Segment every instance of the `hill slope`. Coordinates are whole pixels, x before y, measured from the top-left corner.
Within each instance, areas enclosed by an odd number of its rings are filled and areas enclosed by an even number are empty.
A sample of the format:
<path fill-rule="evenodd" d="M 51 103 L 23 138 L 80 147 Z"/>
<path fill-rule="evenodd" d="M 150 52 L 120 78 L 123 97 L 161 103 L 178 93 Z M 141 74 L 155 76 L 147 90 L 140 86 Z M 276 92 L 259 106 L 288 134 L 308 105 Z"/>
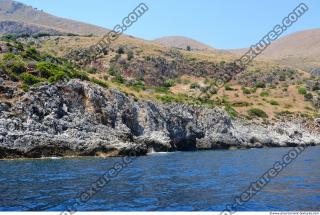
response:
<path fill-rule="evenodd" d="M 279 63 L 304 69 L 308 70 L 315 67 L 320 67 L 320 29 L 312 29 L 304 31 L 297 32 L 281 38 L 270 45 L 259 57 L 260 59 L 273 60 Z M 238 49 L 236 50 L 229 50 L 235 54 L 243 54 L 248 49 Z"/>
<path fill-rule="evenodd" d="M 188 45 L 189 46 L 190 46 L 192 50 L 210 51 L 214 51 L 215 49 L 205 44 L 190 38 L 179 36 L 166 36 L 168 37 L 163 37 L 153 40 L 156 42 L 168 47 L 173 47 L 177 48 L 186 49 Z"/>
<path fill-rule="evenodd" d="M 85 34 L 89 34 L 102 35 L 110 30 L 104 28 L 80 22 L 62 18 L 57 17 L 36 9 L 30 6 L 27 6 L 21 3 L 15 1 L 9 0 L 0 0 L 0 21 L 14 21 L 23 25 L 30 25 L 35 26 L 39 28 L 52 29 L 56 31 L 70 33 L 85 35 Z"/>

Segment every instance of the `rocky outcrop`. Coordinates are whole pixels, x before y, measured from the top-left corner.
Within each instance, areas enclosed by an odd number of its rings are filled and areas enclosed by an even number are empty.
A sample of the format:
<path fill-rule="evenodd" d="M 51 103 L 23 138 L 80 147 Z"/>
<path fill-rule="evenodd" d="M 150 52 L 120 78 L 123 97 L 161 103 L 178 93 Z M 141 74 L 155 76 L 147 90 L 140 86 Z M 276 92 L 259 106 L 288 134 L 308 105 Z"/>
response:
<path fill-rule="evenodd" d="M 180 104 L 164 105 L 152 102 L 142 101 L 137 101 L 114 89 L 106 89 L 88 82 L 77 80 L 71 80 L 67 82 L 62 82 L 52 85 L 44 85 L 36 88 L 32 88 L 13 104 L 0 103 L 0 158 L 34 157 L 53 156 L 92 156 L 96 155 L 109 156 L 127 155 L 134 149 L 136 155 L 144 155 L 150 150 L 158 151 L 224 149 L 232 147 L 242 148 L 270 146 L 281 146 L 312 145 L 319 144 L 320 140 L 318 135 L 304 129 L 301 125 L 288 123 L 274 126 L 263 126 L 237 120 L 232 120 L 222 109 L 208 109 Z"/>

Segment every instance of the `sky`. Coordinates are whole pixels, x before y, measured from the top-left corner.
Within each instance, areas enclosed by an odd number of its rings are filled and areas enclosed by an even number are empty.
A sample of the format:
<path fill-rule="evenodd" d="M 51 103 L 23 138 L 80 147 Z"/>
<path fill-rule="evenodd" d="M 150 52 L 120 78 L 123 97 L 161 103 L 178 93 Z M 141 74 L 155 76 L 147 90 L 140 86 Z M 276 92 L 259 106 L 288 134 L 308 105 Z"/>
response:
<path fill-rule="evenodd" d="M 135 23 L 124 33 L 149 40 L 155 39 L 164 36 L 184 36 L 192 38 L 207 44 L 215 48 L 224 49 L 229 49 L 249 47 L 256 43 L 276 25 L 281 23 L 283 18 L 287 16 L 292 10 L 302 2 L 295 0 L 269 0 L 267 1 L 255 0 L 151 0 L 137 1 L 139 0 L 17 0 L 27 4 L 51 14 L 62 17 L 90 23 L 111 29 L 116 25 L 121 23 L 122 19 L 128 15 L 134 8 L 142 2 L 148 6 L 149 10 Z M 320 0 L 305 0 L 304 2 L 310 9 L 282 35 L 286 35 L 293 32 L 320 27 Z"/>

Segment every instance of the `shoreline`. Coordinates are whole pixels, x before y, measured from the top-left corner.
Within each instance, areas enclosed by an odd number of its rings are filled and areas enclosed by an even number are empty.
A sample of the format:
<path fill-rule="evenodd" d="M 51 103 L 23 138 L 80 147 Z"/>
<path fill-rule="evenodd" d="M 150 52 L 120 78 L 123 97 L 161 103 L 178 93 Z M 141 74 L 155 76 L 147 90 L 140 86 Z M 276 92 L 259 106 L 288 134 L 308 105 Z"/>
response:
<path fill-rule="evenodd" d="M 33 157 L 29 157 L 9 158 L 1 158 L 0 161 L 18 161 L 47 160 L 53 160 L 70 159 L 68 160 L 75 159 L 99 159 L 118 158 L 122 158 L 127 156 L 129 155 L 106 156 L 98 156 L 100 155 L 94 156 L 86 156 L 76 155 L 74 156 L 57 156 L 37 157 L 31 158 Z M 235 148 L 234 147 L 227 149 L 206 149 L 191 151 L 172 151 L 160 152 L 162 151 L 157 152 L 147 153 L 143 155 L 133 156 L 128 156 L 130 157 L 145 157 L 154 155 L 159 154 L 177 153 L 181 152 L 186 153 L 203 152 L 210 151 L 214 152 L 215 151 L 230 151 L 247 150 L 258 149 L 279 148 L 293 148 L 298 147 L 303 145 L 298 145 L 296 146 L 283 146 L 265 147 L 261 147 L 243 148 L 245 147 Z M 304 147 L 307 147 L 305 148 L 320 147 L 319 145 L 309 145 Z"/>

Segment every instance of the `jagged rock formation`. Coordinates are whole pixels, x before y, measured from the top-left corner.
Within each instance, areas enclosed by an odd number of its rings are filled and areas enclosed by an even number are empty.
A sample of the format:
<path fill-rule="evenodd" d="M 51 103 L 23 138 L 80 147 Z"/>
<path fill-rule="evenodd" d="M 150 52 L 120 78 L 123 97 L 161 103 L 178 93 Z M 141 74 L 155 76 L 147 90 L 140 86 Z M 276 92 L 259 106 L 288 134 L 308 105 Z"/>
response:
<path fill-rule="evenodd" d="M 116 156 L 129 154 L 131 150 L 140 149 L 136 152 L 139 156 L 146 154 L 151 148 L 156 151 L 161 151 L 209 149 L 214 149 L 235 147 L 239 148 L 273 146 L 295 146 L 300 144 L 309 145 L 319 144 L 320 140 L 319 135 L 306 130 L 297 124 L 291 124 L 265 127 L 243 122 L 238 120 L 234 121 L 223 111 L 219 109 L 209 109 L 179 104 L 163 105 L 149 101 L 137 101 L 114 89 L 106 89 L 91 83 L 75 79 L 68 82 L 62 82 L 52 85 L 44 85 L 37 88 L 33 88 L 16 101 L 8 102 L 0 102 L 0 158 L 9 158 L 26 157 L 92 155 Z"/>

